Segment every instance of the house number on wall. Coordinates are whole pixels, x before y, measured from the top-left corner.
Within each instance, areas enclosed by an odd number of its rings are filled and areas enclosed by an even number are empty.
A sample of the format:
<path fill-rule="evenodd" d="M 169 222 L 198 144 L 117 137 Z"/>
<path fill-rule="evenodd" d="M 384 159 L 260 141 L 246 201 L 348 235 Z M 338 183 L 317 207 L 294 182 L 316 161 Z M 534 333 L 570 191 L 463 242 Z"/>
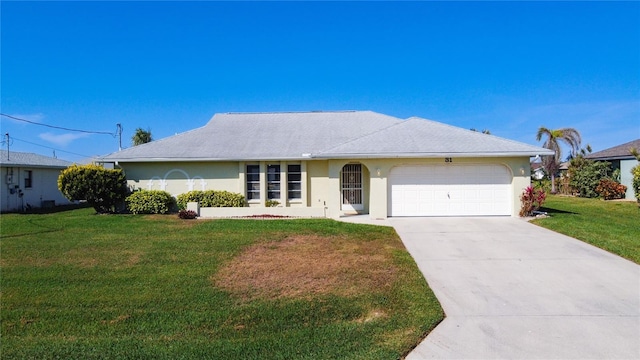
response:
<path fill-rule="evenodd" d="M 453 159 L 449 157 L 445 157 L 447 158 L 444 158 L 445 163 L 449 163 L 453 162 Z"/>

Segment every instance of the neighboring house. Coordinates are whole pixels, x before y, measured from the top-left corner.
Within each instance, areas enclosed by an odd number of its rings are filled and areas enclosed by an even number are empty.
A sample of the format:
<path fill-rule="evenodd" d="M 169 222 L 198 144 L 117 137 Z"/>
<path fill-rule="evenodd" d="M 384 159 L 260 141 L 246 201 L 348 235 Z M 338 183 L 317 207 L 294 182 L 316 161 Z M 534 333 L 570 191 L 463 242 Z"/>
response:
<path fill-rule="evenodd" d="M 539 161 L 534 161 L 532 162 L 531 163 L 531 177 L 536 180 L 540 180 L 544 178 L 545 176 L 545 171 L 543 166 L 541 162 Z"/>
<path fill-rule="evenodd" d="M 597 152 L 586 155 L 585 158 L 600 161 L 606 161 L 611 163 L 613 169 L 620 169 L 621 177 L 620 182 L 627 187 L 625 199 L 632 200 L 636 200 L 632 184 L 633 178 L 630 170 L 638 164 L 638 161 L 635 156 L 631 154 L 631 149 L 635 149 L 640 152 L 640 138 L 632 141 L 616 146 Z"/>
<path fill-rule="evenodd" d="M 244 194 L 250 207 L 258 208 L 256 213 L 276 211 L 264 207 L 267 199 L 280 202 L 280 212 L 292 215 L 338 217 L 348 214 L 368 214 L 376 220 L 392 216 L 456 216 L 517 215 L 520 207 L 519 195 L 530 183 L 530 156 L 554 154 L 546 149 L 415 117 L 405 120 L 369 111 L 337 111 L 331 112 L 233 113 L 217 114 L 203 127 L 104 156 L 100 161 L 117 165 L 124 168 L 130 187 L 165 190 L 175 195 L 192 190 L 225 190 Z"/>
<path fill-rule="evenodd" d="M 0 195 L 2 212 L 13 211 L 21 211 L 30 207 L 51 207 L 70 203 L 57 188 L 57 180 L 61 170 L 73 164 L 59 159 L 30 153 L 0 150 L 0 166 L 2 174 L 2 183 Z"/>

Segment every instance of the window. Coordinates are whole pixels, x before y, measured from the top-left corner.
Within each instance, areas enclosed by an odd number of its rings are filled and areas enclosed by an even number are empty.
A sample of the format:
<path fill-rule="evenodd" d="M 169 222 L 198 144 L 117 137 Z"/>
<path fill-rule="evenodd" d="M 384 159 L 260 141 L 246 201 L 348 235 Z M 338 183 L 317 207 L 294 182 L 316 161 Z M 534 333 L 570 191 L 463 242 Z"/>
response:
<path fill-rule="evenodd" d="M 288 199 L 292 200 L 293 199 L 301 199 L 301 195 L 302 189 L 301 187 L 302 183 L 301 172 L 301 165 L 297 164 L 298 165 L 288 165 L 287 179 Z"/>
<path fill-rule="evenodd" d="M 33 185 L 32 178 L 32 171 L 30 170 L 25 170 L 24 179 L 24 188 L 32 188 L 32 183 Z"/>
<path fill-rule="evenodd" d="M 260 169 L 259 165 L 246 165 L 246 174 L 247 196 L 247 200 L 260 200 Z"/>
<path fill-rule="evenodd" d="M 280 199 L 280 192 L 281 188 L 280 183 L 281 176 L 280 169 L 280 165 L 267 165 L 267 199 Z"/>

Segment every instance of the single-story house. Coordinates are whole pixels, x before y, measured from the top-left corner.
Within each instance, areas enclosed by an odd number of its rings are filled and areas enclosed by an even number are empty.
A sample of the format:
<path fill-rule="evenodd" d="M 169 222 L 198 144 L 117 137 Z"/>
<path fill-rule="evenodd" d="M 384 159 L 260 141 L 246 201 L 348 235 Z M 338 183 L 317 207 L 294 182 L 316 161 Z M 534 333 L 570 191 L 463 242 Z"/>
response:
<path fill-rule="evenodd" d="M 175 195 L 192 190 L 223 190 L 245 194 L 249 206 L 265 213 L 278 210 L 282 214 L 336 218 L 347 214 L 370 214 L 371 218 L 382 219 L 392 216 L 517 216 L 520 208 L 519 196 L 530 183 L 530 157 L 538 155 L 553 155 L 547 149 L 415 117 L 406 120 L 370 111 L 243 113 L 216 113 L 205 126 L 166 138 L 112 153 L 99 160 L 104 163 L 111 163 L 124 169 L 130 186 L 136 188 L 165 190 Z M 279 202 L 279 208 L 265 208 L 267 199 Z"/>
<path fill-rule="evenodd" d="M 61 170 L 71 165 L 71 162 L 51 157 L 30 153 L 0 150 L 0 164 L 3 186 L 1 186 L 0 200 L 2 212 L 17 211 L 22 211 L 30 207 L 52 207 L 56 205 L 63 205 L 72 203 L 58 190 L 57 180 Z"/>
<path fill-rule="evenodd" d="M 627 187 L 625 199 L 632 200 L 636 199 L 632 185 L 633 177 L 630 170 L 639 163 L 635 156 L 631 154 L 631 149 L 635 149 L 636 151 L 640 151 L 640 138 L 632 141 L 616 146 L 600 151 L 589 154 L 585 157 L 592 160 L 601 161 L 606 161 L 611 163 L 613 169 L 620 169 L 621 177 L 620 182 Z"/>

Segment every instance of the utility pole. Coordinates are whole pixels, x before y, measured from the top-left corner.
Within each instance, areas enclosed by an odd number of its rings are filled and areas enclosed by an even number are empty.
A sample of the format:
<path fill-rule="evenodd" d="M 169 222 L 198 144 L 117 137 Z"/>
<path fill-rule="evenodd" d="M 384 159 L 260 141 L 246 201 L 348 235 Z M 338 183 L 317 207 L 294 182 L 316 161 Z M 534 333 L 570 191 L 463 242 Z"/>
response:
<path fill-rule="evenodd" d="M 117 134 L 119 138 L 119 151 L 123 150 L 122 149 L 122 127 L 120 123 L 117 123 Z"/>
<path fill-rule="evenodd" d="M 7 154 L 7 161 L 11 160 L 10 159 L 10 152 L 9 154 L 10 148 L 10 136 L 8 132 L 4 135 L 6 136 Z"/>

